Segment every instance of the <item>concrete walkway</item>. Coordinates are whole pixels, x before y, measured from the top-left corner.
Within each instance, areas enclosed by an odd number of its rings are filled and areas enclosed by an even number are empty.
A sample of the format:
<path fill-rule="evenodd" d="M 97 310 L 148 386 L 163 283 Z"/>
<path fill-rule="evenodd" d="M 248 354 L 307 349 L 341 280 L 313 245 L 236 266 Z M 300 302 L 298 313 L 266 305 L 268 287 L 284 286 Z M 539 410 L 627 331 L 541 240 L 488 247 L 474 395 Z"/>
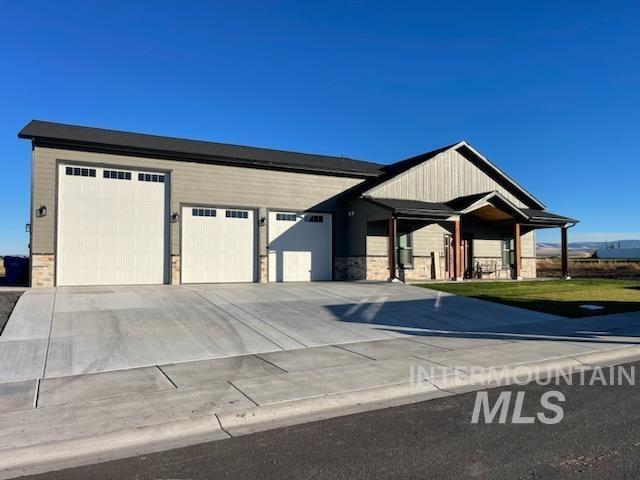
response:
<path fill-rule="evenodd" d="M 31 379 L 0 383 L 0 478 L 182 446 L 302 422 L 445 396 L 471 389 L 485 388 L 494 367 L 505 367 L 508 373 L 521 369 L 585 367 L 630 361 L 639 358 L 640 313 L 569 320 L 401 285 L 323 284 L 266 288 L 275 299 L 271 303 L 257 287 L 224 287 L 156 288 L 161 294 L 142 297 L 135 292 L 117 291 L 120 296 L 130 295 L 125 314 L 116 318 L 122 341 L 111 343 L 114 353 L 102 359 L 103 350 L 96 351 L 97 364 L 86 363 L 95 342 L 83 349 L 79 364 L 87 371 L 116 365 L 116 355 L 129 354 L 127 361 L 148 361 L 148 357 L 133 357 L 136 345 L 148 354 L 151 350 L 128 338 L 144 333 L 131 323 L 136 311 L 153 308 L 159 316 L 162 309 L 175 312 L 175 298 L 186 296 L 200 313 L 218 310 L 232 316 L 233 328 L 211 327 L 191 316 L 193 327 L 185 319 L 179 326 L 171 322 L 163 338 L 181 340 L 198 337 L 195 348 L 217 345 L 219 357 L 185 361 L 161 361 L 125 369 L 58 376 L 48 373 L 53 358 L 76 358 L 73 340 L 65 339 L 74 354 L 51 356 L 63 348 L 52 345 L 66 336 L 48 336 L 41 312 L 53 311 L 53 326 L 61 335 L 66 327 L 75 333 L 89 327 L 108 338 L 114 336 L 112 317 L 99 316 L 103 309 L 113 312 L 113 304 L 104 305 L 96 292 L 75 294 L 67 298 L 60 288 L 51 307 L 51 294 L 28 291 L 30 310 L 24 310 L 25 302 L 17 305 L 18 313 L 32 322 L 11 325 L 9 344 L 22 342 L 27 350 L 37 351 L 45 341 L 44 363 Z M 71 321 L 65 313 L 86 312 L 89 305 L 95 313 L 86 325 Z M 176 358 L 177 349 L 161 355 L 164 343 L 157 347 L 157 359 Z M 161 325 L 145 317 L 150 332 L 162 331 Z M 421 367 L 424 376 L 421 382 L 412 382 L 412 375 Z M 244 349 L 256 349 L 256 353 L 228 356 Z M 252 344 L 247 340 L 259 338 L 266 343 Z M 197 298 L 213 297 L 216 304 Z M 149 307 L 151 302 L 162 302 L 161 307 Z"/>

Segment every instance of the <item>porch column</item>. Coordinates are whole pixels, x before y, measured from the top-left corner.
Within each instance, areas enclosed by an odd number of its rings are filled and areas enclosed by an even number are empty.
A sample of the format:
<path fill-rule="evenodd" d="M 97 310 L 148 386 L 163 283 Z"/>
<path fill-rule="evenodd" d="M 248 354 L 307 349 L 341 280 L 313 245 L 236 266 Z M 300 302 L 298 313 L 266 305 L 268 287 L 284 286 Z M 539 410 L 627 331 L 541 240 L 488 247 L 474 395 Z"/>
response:
<path fill-rule="evenodd" d="M 519 223 L 515 223 L 514 226 L 513 236 L 514 238 L 514 267 L 513 278 L 517 280 L 522 280 L 522 271 L 521 238 L 521 227 Z"/>
<path fill-rule="evenodd" d="M 389 280 L 392 280 L 396 278 L 396 247 L 397 225 L 397 221 L 395 217 L 390 217 L 388 225 L 388 253 L 389 275 Z"/>
<path fill-rule="evenodd" d="M 561 254 L 562 276 L 567 279 L 570 279 L 569 273 L 568 260 L 568 226 L 561 226 Z"/>
<path fill-rule="evenodd" d="M 453 241 L 454 255 L 454 275 L 456 281 L 461 281 L 463 278 L 463 271 L 461 249 L 461 229 L 460 220 L 456 220 L 452 223 L 454 223 Z"/>

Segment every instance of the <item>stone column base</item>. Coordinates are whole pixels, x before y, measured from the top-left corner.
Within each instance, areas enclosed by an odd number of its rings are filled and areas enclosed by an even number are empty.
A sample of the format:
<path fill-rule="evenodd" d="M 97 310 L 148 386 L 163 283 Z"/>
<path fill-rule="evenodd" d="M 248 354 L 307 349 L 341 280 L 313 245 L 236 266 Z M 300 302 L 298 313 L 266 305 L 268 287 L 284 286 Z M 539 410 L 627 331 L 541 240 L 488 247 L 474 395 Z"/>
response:
<path fill-rule="evenodd" d="M 179 285 L 181 282 L 181 257 L 178 255 L 171 255 L 171 285 Z"/>
<path fill-rule="evenodd" d="M 31 287 L 36 288 L 51 288 L 55 286 L 54 282 L 55 270 L 55 255 L 51 254 L 32 254 L 31 259 Z"/>

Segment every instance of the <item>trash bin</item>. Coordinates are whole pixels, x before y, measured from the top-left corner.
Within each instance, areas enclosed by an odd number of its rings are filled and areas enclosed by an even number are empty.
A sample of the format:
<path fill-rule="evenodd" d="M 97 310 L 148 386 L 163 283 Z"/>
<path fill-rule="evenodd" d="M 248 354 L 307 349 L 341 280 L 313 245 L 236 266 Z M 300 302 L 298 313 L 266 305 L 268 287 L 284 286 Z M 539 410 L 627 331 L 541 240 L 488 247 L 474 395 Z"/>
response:
<path fill-rule="evenodd" d="M 4 259 L 5 272 L 4 284 L 9 285 L 27 285 L 28 281 L 28 270 L 29 260 L 27 257 L 5 256 Z"/>

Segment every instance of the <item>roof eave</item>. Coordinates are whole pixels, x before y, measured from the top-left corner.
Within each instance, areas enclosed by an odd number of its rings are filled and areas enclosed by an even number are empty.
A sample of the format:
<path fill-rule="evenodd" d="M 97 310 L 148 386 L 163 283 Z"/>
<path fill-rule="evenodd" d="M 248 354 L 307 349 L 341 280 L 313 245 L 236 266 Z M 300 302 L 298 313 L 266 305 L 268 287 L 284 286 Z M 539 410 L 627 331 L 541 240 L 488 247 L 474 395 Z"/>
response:
<path fill-rule="evenodd" d="M 93 142 L 86 142 L 29 135 L 20 130 L 18 138 L 32 140 L 33 144 L 38 147 L 59 148 L 63 149 L 89 151 L 143 157 L 149 157 L 170 160 L 185 160 L 197 163 L 209 163 L 241 167 L 316 174 L 320 174 L 356 178 L 377 178 L 379 174 L 336 169 L 328 169 L 263 162 L 245 159 L 205 155 L 164 150 L 147 149 L 120 145 L 104 144 Z"/>

